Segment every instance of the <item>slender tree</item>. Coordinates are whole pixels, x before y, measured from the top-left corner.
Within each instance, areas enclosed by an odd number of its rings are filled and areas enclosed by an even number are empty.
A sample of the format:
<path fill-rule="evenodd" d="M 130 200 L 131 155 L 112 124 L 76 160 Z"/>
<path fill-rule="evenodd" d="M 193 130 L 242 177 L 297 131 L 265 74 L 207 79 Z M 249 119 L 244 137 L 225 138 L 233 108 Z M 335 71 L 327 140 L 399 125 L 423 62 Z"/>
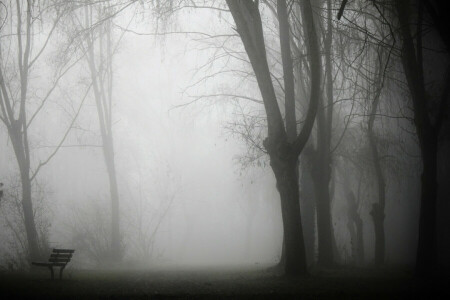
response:
<path fill-rule="evenodd" d="M 103 13 L 106 15 L 112 15 L 110 6 L 98 7 L 96 12 L 91 4 L 85 7 L 85 28 L 87 28 L 86 41 L 86 56 L 91 76 L 102 142 L 102 149 L 108 175 L 111 201 L 111 258 L 116 261 L 121 259 L 122 254 L 120 227 L 119 196 L 116 169 L 115 161 L 112 119 L 113 97 L 113 53 L 112 30 L 111 17 L 102 22 L 101 26 L 93 27 L 94 21 L 92 16 L 96 13 L 101 18 Z M 95 54 L 98 46 L 98 56 Z"/>
<path fill-rule="evenodd" d="M 381 94 L 383 86 L 383 70 L 382 59 L 379 54 L 377 60 L 376 58 L 375 77 L 373 84 L 375 88 L 373 101 L 371 105 L 368 121 L 367 134 L 371 151 L 372 161 L 374 168 L 375 177 L 377 182 L 377 193 L 378 201 L 372 205 L 371 214 L 374 223 L 375 237 L 375 265 L 380 266 L 384 263 L 385 257 L 385 243 L 384 220 L 385 217 L 386 187 L 378 146 L 378 140 L 375 133 L 374 124 L 381 97 Z M 372 90 L 370 87 L 368 90 Z"/>
<path fill-rule="evenodd" d="M 325 89 L 322 96 L 319 101 L 319 107 L 316 120 L 317 128 L 317 132 L 316 147 L 312 156 L 314 164 L 311 170 L 315 191 L 317 221 L 318 233 L 318 264 L 323 267 L 329 267 L 333 265 L 334 261 L 333 257 L 334 241 L 334 237 L 331 219 L 331 210 L 330 181 L 332 177 L 332 154 L 331 150 L 332 124 L 334 99 L 333 92 L 333 77 L 332 52 L 333 30 L 331 14 L 331 1 L 327 0 L 327 21 L 326 30 L 324 30 L 325 76 Z"/>
<path fill-rule="evenodd" d="M 18 165 L 20 174 L 22 191 L 22 206 L 30 259 L 35 260 L 40 257 L 40 245 L 34 216 L 32 196 L 32 183 L 41 168 L 51 160 L 60 148 L 72 127 L 81 108 L 81 104 L 72 122 L 59 143 L 46 159 L 41 161 L 33 169 L 32 162 L 32 150 L 30 146 L 30 137 L 29 132 L 36 117 L 54 93 L 60 81 L 69 70 L 77 64 L 80 58 L 64 59 L 57 70 L 53 81 L 45 91 L 44 96 L 40 99 L 29 93 L 31 79 L 30 75 L 42 57 L 56 31 L 62 16 L 67 12 L 63 2 L 56 2 L 46 7 L 40 7 L 31 0 L 24 2 L 18 0 L 14 3 L 10 2 L 7 8 L 9 19 L 11 26 L 2 26 L 0 41 L 0 119 L 7 129 Z M 50 30 L 43 32 L 44 43 L 39 43 L 37 37 L 36 30 L 40 20 L 51 20 Z M 36 100 L 40 101 L 35 110 L 31 111 L 29 104 Z M 16 52 L 16 58 L 11 57 L 12 52 Z M 5 32 L 8 28 L 12 32 Z"/>

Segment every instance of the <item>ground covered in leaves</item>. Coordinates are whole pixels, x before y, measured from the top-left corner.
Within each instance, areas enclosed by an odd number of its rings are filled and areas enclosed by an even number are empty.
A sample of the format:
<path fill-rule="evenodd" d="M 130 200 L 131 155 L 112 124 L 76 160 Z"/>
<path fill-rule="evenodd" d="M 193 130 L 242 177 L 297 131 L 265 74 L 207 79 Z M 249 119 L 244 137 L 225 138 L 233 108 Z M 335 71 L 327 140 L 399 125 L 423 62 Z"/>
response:
<path fill-rule="evenodd" d="M 52 298 L 104 298 L 111 299 L 134 298 L 224 298 L 298 298 L 315 299 L 319 298 L 364 299 L 391 299 L 432 298 L 450 299 L 450 277 L 443 276 L 433 280 L 423 280 L 413 279 L 409 271 L 394 269 L 356 269 L 344 268 L 326 271 L 317 271 L 308 278 L 286 278 L 266 269 L 261 269 L 215 268 L 179 268 L 144 270 L 78 270 L 69 268 L 65 270 L 63 280 L 50 280 L 50 272 L 44 268 L 25 272 L 0 272 L 0 298 L 33 298 L 37 297 Z"/>

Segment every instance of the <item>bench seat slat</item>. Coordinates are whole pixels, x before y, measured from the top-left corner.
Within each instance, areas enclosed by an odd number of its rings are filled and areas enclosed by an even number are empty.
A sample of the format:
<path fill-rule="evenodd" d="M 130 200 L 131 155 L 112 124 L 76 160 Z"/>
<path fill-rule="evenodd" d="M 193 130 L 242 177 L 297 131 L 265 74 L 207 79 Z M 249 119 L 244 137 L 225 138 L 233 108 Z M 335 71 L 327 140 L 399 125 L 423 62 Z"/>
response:
<path fill-rule="evenodd" d="M 75 250 L 71 249 L 53 249 L 53 253 L 74 253 Z"/>
<path fill-rule="evenodd" d="M 62 267 L 66 266 L 66 263 L 61 263 L 45 262 L 32 262 L 32 265 L 41 266 L 50 267 L 54 266 L 58 267 Z"/>
<path fill-rule="evenodd" d="M 53 253 L 49 256 L 52 258 L 69 258 L 69 260 L 72 256 L 72 254 L 65 254 Z"/>
<path fill-rule="evenodd" d="M 39 266 L 52 266 L 53 264 L 54 263 L 44 262 L 32 262 L 32 265 Z"/>
<path fill-rule="evenodd" d="M 49 262 L 56 263 L 64 263 L 68 264 L 66 263 L 70 262 L 70 259 L 64 258 L 66 259 L 62 258 L 51 258 L 50 257 Z"/>

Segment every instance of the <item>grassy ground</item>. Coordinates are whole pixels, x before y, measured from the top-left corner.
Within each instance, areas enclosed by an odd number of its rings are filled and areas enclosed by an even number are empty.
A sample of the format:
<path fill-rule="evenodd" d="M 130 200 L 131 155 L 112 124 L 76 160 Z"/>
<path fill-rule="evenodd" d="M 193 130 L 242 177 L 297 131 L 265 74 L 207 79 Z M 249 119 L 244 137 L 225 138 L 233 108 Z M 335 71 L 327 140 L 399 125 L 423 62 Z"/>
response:
<path fill-rule="evenodd" d="M 314 299 L 321 298 L 362 299 L 390 299 L 433 298 L 450 299 L 450 293 L 447 288 L 450 282 L 449 278 L 440 278 L 439 280 L 427 281 L 412 279 L 409 273 L 390 269 L 379 270 L 363 269 L 345 269 L 323 272 L 317 272 L 309 278 L 284 278 L 266 270 L 220 269 L 171 269 L 147 271 L 141 270 L 77 270 L 69 269 L 65 270 L 63 280 L 50 280 L 49 270 L 41 269 L 26 273 L 18 273 L 6 272 L 0 273 L 0 294 L 0 299 L 14 298 L 34 298 L 38 296 L 48 298 L 106 298 L 110 299 L 133 298 L 205 298 L 277 298 L 281 297 Z"/>

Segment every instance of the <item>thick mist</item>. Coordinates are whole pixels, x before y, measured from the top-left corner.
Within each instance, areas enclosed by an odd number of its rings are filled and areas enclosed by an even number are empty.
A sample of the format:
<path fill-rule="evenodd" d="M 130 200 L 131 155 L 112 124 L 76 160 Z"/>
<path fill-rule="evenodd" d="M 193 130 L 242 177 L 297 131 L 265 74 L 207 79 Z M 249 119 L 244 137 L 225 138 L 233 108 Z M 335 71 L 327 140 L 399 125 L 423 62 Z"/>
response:
<path fill-rule="evenodd" d="M 48 269 L 68 266 L 65 275 L 76 284 L 87 284 L 86 295 L 147 295 L 161 289 L 165 295 L 201 294 L 293 294 L 306 293 L 300 282 L 309 282 L 314 293 L 326 286 L 326 278 L 332 278 L 323 295 L 366 295 L 381 290 L 409 292 L 410 278 L 442 277 L 448 265 L 447 195 L 448 163 L 448 40 L 435 1 L 390 1 L 382 2 L 346 1 L 226 1 L 9 1 L 0 5 L 0 183 L 0 270 L 11 282 L 10 295 L 22 281 L 35 283 L 48 275 Z M 367 278 L 368 293 L 351 286 L 361 278 Z M 108 284 L 107 293 L 96 291 L 96 279 Z M 64 287 L 67 294 L 80 295 L 74 287 Z M 138 293 L 125 284 L 137 281 Z M 55 249 L 75 249 L 59 254 Z M 145 285 L 155 279 L 155 288 Z"/>

